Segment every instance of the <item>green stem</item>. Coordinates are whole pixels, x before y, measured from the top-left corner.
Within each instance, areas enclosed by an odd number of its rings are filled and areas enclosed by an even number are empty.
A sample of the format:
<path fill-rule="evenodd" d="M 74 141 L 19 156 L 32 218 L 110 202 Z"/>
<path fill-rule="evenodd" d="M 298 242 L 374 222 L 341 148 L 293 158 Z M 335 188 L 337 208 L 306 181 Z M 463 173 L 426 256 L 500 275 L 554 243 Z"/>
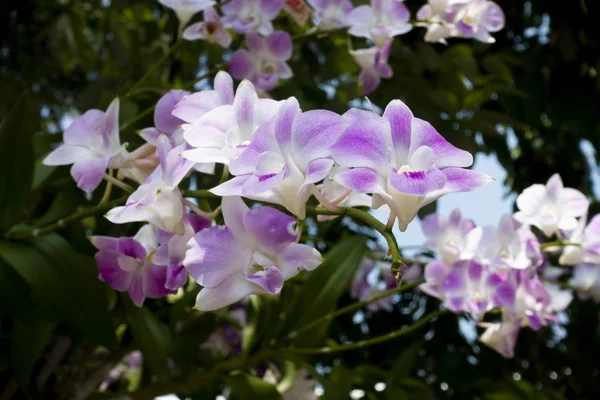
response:
<path fill-rule="evenodd" d="M 396 293 L 398 293 L 412 289 L 425 282 L 422 280 L 411 283 L 399 286 L 371 297 L 365 300 L 353 303 L 347 306 L 326 315 L 296 330 L 289 333 L 284 339 L 290 339 L 296 337 L 297 335 L 325 322 L 332 320 L 337 317 L 360 308 L 366 305 L 384 298 Z"/>
<path fill-rule="evenodd" d="M 167 52 L 163 54 L 163 56 L 147 70 L 145 74 L 133 85 L 125 95 L 124 98 L 129 98 L 147 79 L 153 75 L 155 71 L 159 68 L 161 64 L 167 60 L 179 47 L 183 42 L 182 40 L 178 40 L 173 46 L 171 46 Z"/>
<path fill-rule="evenodd" d="M 112 208 L 122 204 L 127 200 L 128 196 L 124 196 L 115 200 L 100 204 L 90 208 L 82 209 L 68 216 L 48 225 L 27 230 L 10 232 L 4 235 L 5 239 L 24 240 L 34 238 L 60 230 L 70 223 L 78 221 L 87 217 L 106 212 Z"/>
<path fill-rule="evenodd" d="M 449 311 L 445 309 L 432 312 L 408 327 L 397 330 L 374 338 L 336 347 L 307 348 L 303 349 L 280 349 L 278 353 L 284 353 L 286 352 L 296 354 L 319 355 L 336 353 L 345 351 L 358 349 L 385 342 L 413 332 L 423 326 L 430 321 Z"/>
<path fill-rule="evenodd" d="M 540 245 L 540 249 L 543 250 L 553 247 L 557 247 L 574 246 L 580 247 L 582 245 L 579 243 L 561 241 L 563 240 L 557 240 L 557 241 L 542 243 Z"/>
<path fill-rule="evenodd" d="M 389 251 L 392 257 L 392 269 L 397 270 L 404 265 L 396 240 L 392 232 L 386 229 L 386 225 L 381 222 L 367 212 L 356 208 L 342 208 L 337 211 L 333 211 L 321 206 L 314 207 L 307 207 L 307 213 L 311 213 L 317 215 L 337 215 L 341 216 L 346 215 L 363 222 L 379 232 L 385 239 L 388 245 Z"/>

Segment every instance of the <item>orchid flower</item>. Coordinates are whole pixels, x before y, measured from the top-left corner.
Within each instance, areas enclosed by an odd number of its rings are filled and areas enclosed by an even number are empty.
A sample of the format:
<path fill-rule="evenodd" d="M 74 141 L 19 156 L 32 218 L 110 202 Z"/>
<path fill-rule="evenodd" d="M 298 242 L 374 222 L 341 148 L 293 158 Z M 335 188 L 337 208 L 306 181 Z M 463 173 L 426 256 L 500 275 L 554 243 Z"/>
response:
<path fill-rule="evenodd" d="M 350 51 L 350 53 L 361 68 L 361 71 L 358 78 L 358 82 L 363 89 L 363 94 L 368 94 L 374 91 L 379 85 L 382 78 L 390 78 L 393 76 L 393 72 L 388 62 L 389 55 L 391 47 L 391 39 L 381 48 L 375 47 L 364 49 Z"/>
<path fill-rule="evenodd" d="M 440 254 L 443 261 L 450 264 L 462 258 L 467 246 L 467 234 L 475 228 L 475 223 L 470 219 L 463 219 L 459 210 L 455 208 L 449 216 L 445 216 L 438 214 L 429 215 L 421 221 L 421 226 L 424 233 L 427 238 L 426 246 L 431 250 Z"/>
<path fill-rule="evenodd" d="M 194 15 L 199 12 L 211 7 L 216 3 L 212 0 L 158 0 L 162 5 L 173 10 L 179 20 L 180 24 L 180 33 L 182 30 L 182 28 L 186 26 Z"/>
<path fill-rule="evenodd" d="M 269 99 L 259 99 L 254 86 L 248 81 L 244 81 L 239 85 L 232 104 L 219 106 L 207 112 L 192 124 L 184 126 L 184 139 L 192 148 L 183 152 L 182 156 L 195 162 L 215 162 L 227 165 L 238 157 L 248 147 L 257 128 L 261 125 L 270 121 L 279 109 L 279 102 Z"/>
<path fill-rule="evenodd" d="M 479 325 L 487 328 L 483 334 L 479 337 L 479 341 L 497 352 L 506 358 L 510 358 L 514 357 L 514 351 L 517 341 L 520 328 L 519 322 L 508 317 L 506 312 L 503 312 L 502 322 L 494 323 L 481 323 Z"/>
<path fill-rule="evenodd" d="M 183 34 L 183 38 L 187 40 L 206 40 L 207 42 L 212 44 L 217 43 L 224 48 L 229 48 L 233 39 L 224 26 L 220 16 L 214 8 L 211 7 L 204 10 L 202 22 L 195 23 L 186 28 Z"/>
<path fill-rule="evenodd" d="M 519 211 L 515 213 L 514 218 L 521 223 L 535 226 L 541 230 L 545 235 L 549 237 L 561 230 L 562 231 L 569 231 L 574 230 L 577 226 L 577 218 L 587 214 L 589 203 L 588 199 L 578 190 L 570 188 L 564 188 L 561 178 L 558 174 L 554 174 L 548 181 L 546 185 L 535 184 L 527 188 L 518 196 L 516 201 Z"/>
<path fill-rule="evenodd" d="M 107 168 L 119 168 L 125 165 L 129 160 L 129 156 L 125 149 L 125 146 L 121 146 L 119 138 L 119 101 L 117 97 L 109 106 L 106 112 L 95 109 L 89 110 L 75 120 L 64 133 L 64 143 L 48 155 L 42 162 L 46 165 L 67 165 L 72 164 L 71 173 L 79 188 L 87 192 L 95 190 L 102 180 Z"/>
<path fill-rule="evenodd" d="M 472 165 L 473 158 L 468 152 L 457 149 L 445 140 L 429 123 L 414 117 L 406 105 L 399 100 L 394 100 L 386 108 L 382 118 L 374 113 L 357 113 L 363 117 L 357 119 L 343 133 L 331 150 L 334 160 L 339 164 L 350 169 L 335 176 L 333 180 L 347 188 L 361 193 L 373 193 L 373 209 L 387 204 L 391 210 L 390 222 L 398 219 L 400 231 L 405 231 L 419 209 L 448 193 L 469 191 L 489 183 L 491 178 L 483 174 L 462 168 Z"/>
<path fill-rule="evenodd" d="M 136 191 L 130 195 L 125 206 L 117 207 L 109 211 L 106 216 L 111 222 L 119 224 L 124 223 L 145 221 L 164 231 L 183 235 L 185 231 L 183 220 L 184 212 L 183 199 L 178 185 L 193 167 L 193 163 L 181 157 L 180 154 L 183 149 L 183 145 L 172 149 L 169 140 L 166 135 L 162 135 L 158 138 L 157 149 L 160 161 L 160 165 Z"/>
<path fill-rule="evenodd" d="M 183 136 L 183 132 L 180 127 L 185 121 L 173 115 L 173 111 L 177 105 L 182 99 L 191 93 L 183 90 L 171 90 L 159 99 L 156 105 L 154 113 L 154 123 L 155 127 L 142 129 L 139 133 L 145 141 L 157 146 L 158 137 L 162 134 L 168 137 L 173 147 L 179 146 L 184 143 Z"/>
<path fill-rule="evenodd" d="M 212 227 L 201 231 L 190 240 L 184 261 L 184 265 L 192 277 L 203 287 L 196 300 L 196 307 L 202 311 L 215 310 L 236 302 L 251 294 L 279 294 L 285 281 L 295 276 L 302 270 L 313 270 L 321 263 L 322 259 L 318 251 L 309 246 L 296 243 L 296 236 L 294 228 L 295 219 L 275 209 L 263 206 L 250 210 L 239 197 L 223 197 L 222 210 L 225 223 L 224 227 Z"/>
<path fill-rule="evenodd" d="M 504 28 L 505 18 L 503 11 L 497 4 L 492 1 L 486 0 L 471 0 L 456 13 L 456 27 L 461 36 L 467 38 L 474 38 L 485 43 L 494 43 L 495 39 L 490 34 L 490 32 L 496 32 Z"/>
<path fill-rule="evenodd" d="M 244 34 L 255 32 L 264 36 L 271 34 L 273 30 L 272 20 L 279 14 L 284 4 L 284 0 L 232 0 L 222 5 L 222 11 L 224 15 L 223 21 L 226 27 L 231 28 L 237 33 Z"/>
<path fill-rule="evenodd" d="M 99 270 L 99 278 L 107 283 L 117 291 L 128 292 L 133 302 L 139 307 L 143 305 L 145 298 L 160 298 L 174 292 L 164 287 L 167 280 L 167 268 L 163 266 L 157 266 L 147 260 L 147 255 L 155 249 L 157 245 L 153 226 L 145 225 L 133 238 L 129 237 L 116 238 L 101 236 L 93 236 L 89 239 L 98 250 L 95 257 Z"/>
<path fill-rule="evenodd" d="M 396 281 L 388 263 L 376 262 L 372 259 L 366 258 L 361 265 L 354 277 L 351 288 L 351 296 L 361 301 L 372 297 L 385 291 L 396 287 Z M 376 311 L 383 309 L 387 311 L 391 311 L 396 300 L 395 296 L 388 296 L 377 301 L 369 303 L 366 307 L 371 311 Z"/>
<path fill-rule="evenodd" d="M 560 265 L 574 265 L 586 263 L 596 264 L 600 264 L 600 215 L 596 215 L 586 227 L 586 217 L 582 216 L 579 221 L 576 229 L 569 233 L 564 234 L 566 242 L 578 244 L 565 246 L 559 260 Z"/>
<path fill-rule="evenodd" d="M 595 302 L 600 303 L 600 265 L 596 264 L 579 264 L 574 269 L 573 277 L 569 281 L 569 285 L 577 290 L 579 297 L 583 299 L 592 298 Z"/>
<path fill-rule="evenodd" d="M 233 77 L 237 79 L 249 79 L 258 89 L 271 90 L 276 86 L 279 80 L 292 78 L 293 73 L 286 61 L 290 59 L 292 54 L 292 40 L 289 34 L 283 31 L 277 31 L 264 38 L 263 38 L 254 33 L 249 33 L 246 37 L 246 43 L 249 50 L 242 49 L 238 50 L 233 54 L 229 64 L 229 69 Z"/>
<path fill-rule="evenodd" d="M 263 125 L 257 132 L 252 141 L 243 154 L 230 164 L 230 171 L 235 177 L 210 191 L 220 196 L 239 195 L 282 205 L 299 218 L 304 219 L 307 199 L 316 191 L 315 184 L 325 178 L 333 166 L 333 161 L 329 156 L 329 148 L 343 129 L 344 123 L 340 116 L 329 111 L 317 110 L 301 113 L 297 100 L 292 97 L 283 103 L 273 122 Z"/>
<path fill-rule="evenodd" d="M 410 12 L 401 0 L 371 0 L 371 6 L 363 5 L 358 7 L 351 11 L 348 16 L 348 21 L 350 24 L 349 34 L 353 36 L 369 38 L 378 47 L 384 47 L 389 40 L 398 35 L 406 33 L 412 29 L 410 21 Z"/>
<path fill-rule="evenodd" d="M 349 13 L 355 8 L 350 0 L 307 0 L 314 10 L 314 15 L 315 25 L 322 31 L 332 30 L 349 26 L 348 17 Z"/>

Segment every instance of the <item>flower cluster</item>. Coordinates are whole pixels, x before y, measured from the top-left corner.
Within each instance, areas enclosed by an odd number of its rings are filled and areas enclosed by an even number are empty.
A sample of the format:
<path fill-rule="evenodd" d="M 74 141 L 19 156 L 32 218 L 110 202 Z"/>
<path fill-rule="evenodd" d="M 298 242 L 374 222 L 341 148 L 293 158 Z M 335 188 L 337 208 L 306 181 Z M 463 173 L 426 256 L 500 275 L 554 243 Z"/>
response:
<path fill-rule="evenodd" d="M 391 101 L 382 116 L 374 112 L 352 109 L 341 115 L 325 110 L 302 111 L 295 97 L 280 101 L 259 98 L 254 86 L 247 79 L 234 91 L 232 78 L 223 71 L 216 76 L 214 89 L 194 93 L 171 91 L 158 101 L 155 111 L 155 127 L 144 129 L 140 134 L 148 142 L 130 154 L 119 144 L 117 99 L 105 114 L 95 109 L 79 117 L 65 133 L 65 143 L 45 159 L 55 164 L 74 164 L 72 175 L 84 190 L 94 190 L 104 176 L 109 182 L 124 186 L 123 182 L 106 173 L 107 168 L 118 169 L 118 175 L 139 184 L 124 205 L 111 209 L 105 217 L 115 224 L 138 222 L 146 223 L 134 237 L 92 237 L 101 278 L 117 290 L 128 292 L 135 304 L 142 305 L 145 298 L 158 298 L 177 291 L 192 276 L 203 288 L 197 298 L 197 309 L 214 310 L 231 304 L 251 294 L 279 294 L 285 281 L 302 271 L 315 269 L 323 260 L 317 250 L 300 243 L 296 223 L 307 216 L 307 203 L 311 195 L 332 211 L 351 206 L 389 207 L 389 226 L 397 222 L 404 231 L 421 207 L 448 193 L 475 189 L 490 182 L 490 177 L 464 168 L 472 164 L 472 155 L 449 144 L 430 124 L 413 116 L 409 108 L 399 100 Z M 213 173 L 215 164 L 222 164 L 232 177 L 209 191 L 223 197 L 220 209 L 226 225 L 214 227 L 211 219 L 217 214 L 199 209 L 193 198 L 185 198 L 182 188 L 190 188 L 191 176 L 200 173 Z M 241 197 L 278 205 L 296 217 L 267 206 L 249 208 Z M 74 168 L 82 163 L 90 168 Z"/>
<path fill-rule="evenodd" d="M 560 176 L 554 174 L 545 185 L 534 185 L 526 189 L 517 199 L 518 212 L 503 217 L 498 226 L 476 226 L 473 221 L 462 218 L 457 209 L 448 217 L 437 215 L 428 216 L 422 222 L 424 233 L 428 238 L 427 247 L 439 255 L 439 260 L 432 261 L 425 268 L 425 283 L 420 287 L 424 292 L 442 300 L 444 306 L 455 313 L 469 313 L 486 329 L 479 339 L 506 357 L 512 357 L 520 327 L 527 327 L 536 330 L 557 321 L 556 313 L 565 309 L 572 300 L 572 291 L 560 289 L 551 279 L 558 275 L 551 272 L 550 261 L 542 252 L 563 250 L 558 264 L 576 266 L 569 284 L 584 296 L 591 296 L 598 300 L 600 259 L 600 218 L 595 218 L 585 227 L 589 203 L 585 196 L 577 190 L 564 187 Z M 501 309 L 502 321 L 495 323 L 483 322 L 484 314 L 497 308 Z M 531 229 L 536 229 L 549 238 L 555 236 L 564 247 L 552 243 L 542 244 Z"/>
<path fill-rule="evenodd" d="M 239 49 L 234 52 L 229 62 L 229 71 L 235 79 L 249 79 L 258 89 L 272 90 L 280 80 L 290 78 L 294 75 L 288 63 L 292 55 L 292 38 L 287 32 L 275 29 L 273 23 L 281 11 L 285 11 L 300 25 L 304 25 L 312 11 L 314 27 L 312 32 L 325 32 L 337 29 L 344 29 L 352 36 L 365 39 L 372 47 L 349 51 L 361 69 L 358 81 L 366 95 L 379 86 L 381 78 L 391 78 L 393 74 L 388 59 L 394 37 L 407 33 L 413 28 L 410 13 L 403 0 L 371 0 L 370 5 L 354 6 L 350 0 L 307 0 L 312 10 L 301 0 L 234 0 L 224 3 L 220 9 L 222 15 L 213 8 L 214 0 L 159 0 L 163 5 L 174 10 L 180 22 L 181 36 L 187 40 L 205 40 L 212 44 L 216 43 L 224 48 L 230 48 L 233 39 L 230 31 L 245 36 L 246 49 Z M 427 28 L 425 41 L 446 43 L 446 39 L 452 37 L 472 38 L 487 43 L 494 43 L 494 38 L 489 34 L 501 30 L 504 25 L 504 14 L 497 4 L 488 0 L 429 0 L 428 4 L 422 6 L 417 13 L 417 22 L 413 25 Z M 203 21 L 191 24 L 184 30 L 194 14 L 203 11 Z"/>

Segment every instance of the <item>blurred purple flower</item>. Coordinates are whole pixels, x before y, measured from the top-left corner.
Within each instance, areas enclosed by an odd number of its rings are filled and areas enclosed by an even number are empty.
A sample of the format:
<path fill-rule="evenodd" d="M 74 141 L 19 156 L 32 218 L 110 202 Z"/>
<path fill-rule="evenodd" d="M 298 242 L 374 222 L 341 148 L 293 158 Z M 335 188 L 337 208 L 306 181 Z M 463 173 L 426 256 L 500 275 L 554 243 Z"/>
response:
<path fill-rule="evenodd" d="M 212 44 L 217 43 L 224 48 L 228 48 L 231 44 L 232 40 L 231 36 L 224 26 L 220 16 L 214 8 L 211 7 L 203 11 L 203 21 L 201 22 L 195 23 L 186 28 L 183 34 L 183 38 L 187 40 L 205 40 Z"/>
<path fill-rule="evenodd" d="M 291 78 L 294 74 L 286 61 L 290 59 L 292 54 L 292 40 L 289 34 L 283 31 L 276 31 L 263 38 L 253 32 L 246 35 L 246 44 L 249 50 L 243 49 L 237 50 L 233 55 L 229 63 L 229 71 L 236 80 L 249 79 L 258 89 L 271 90 L 276 86 L 279 80 Z"/>
<path fill-rule="evenodd" d="M 348 21 L 350 25 L 349 33 L 354 36 L 368 38 L 378 47 L 382 47 L 386 45 L 391 38 L 406 33 L 412 29 L 410 21 L 410 12 L 403 2 L 398 0 L 371 0 L 371 6 L 363 5 L 358 7 L 351 11 L 348 16 Z"/>
<path fill-rule="evenodd" d="M 319 29 L 324 31 L 341 28 L 349 26 L 348 17 L 349 13 L 355 8 L 350 0 L 307 0 L 314 10 L 314 20 L 315 24 Z"/>
<path fill-rule="evenodd" d="M 368 49 L 352 50 L 350 53 L 361 69 L 358 79 L 359 84 L 363 89 L 363 94 L 368 94 L 374 91 L 379 85 L 382 78 L 390 78 L 393 76 L 393 72 L 388 62 L 389 55 L 391 47 L 391 40 L 380 48 L 374 47 Z"/>
<path fill-rule="evenodd" d="M 467 234 L 475 228 L 475 223 L 470 219 L 463 219 L 459 209 L 454 209 L 449 216 L 438 214 L 429 215 L 421 221 L 421 226 L 424 233 L 427 238 L 426 246 L 431 250 L 440 254 L 444 262 L 448 263 L 452 263 L 462 258 L 467 246 Z"/>
<path fill-rule="evenodd" d="M 264 36 L 271 34 L 273 30 L 272 20 L 279 14 L 284 4 L 284 0 L 232 0 L 222 5 L 222 11 L 224 15 L 223 21 L 226 27 L 231 28 L 237 33 L 244 34 L 255 32 Z"/>

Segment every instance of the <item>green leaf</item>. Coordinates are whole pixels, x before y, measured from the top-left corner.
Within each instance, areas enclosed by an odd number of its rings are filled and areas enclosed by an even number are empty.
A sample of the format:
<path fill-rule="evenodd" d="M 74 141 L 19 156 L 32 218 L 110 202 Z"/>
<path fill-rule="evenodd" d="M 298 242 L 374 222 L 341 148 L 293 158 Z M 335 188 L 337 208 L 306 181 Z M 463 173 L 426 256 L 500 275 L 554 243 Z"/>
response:
<path fill-rule="evenodd" d="M 402 379 L 410 376 L 411 371 L 413 371 L 413 367 L 418 355 L 419 350 L 423 347 L 423 342 L 417 341 L 411 344 L 403 350 L 393 364 L 389 378 L 388 386 L 394 386 L 399 387 L 399 384 Z"/>
<path fill-rule="evenodd" d="M 0 259 L 0 313 L 6 313 L 15 319 L 26 323 L 33 326 L 43 315 L 36 306 L 36 301 L 29 285 L 15 270 L 2 259 Z"/>
<path fill-rule="evenodd" d="M 242 348 L 245 353 L 249 353 L 253 346 L 259 346 L 261 339 L 265 345 L 269 339 L 276 337 L 277 329 L 279 325 L 280 311 L 280 304 L 279 300 L 276 296 L 262 295 L 260 296 L 251 296 L 251 306 L 248 310 L 247 322 L 245 324 L 242 331 Z"/>
<path fill-rule="evenodd" d="M 363 237 L 357 236 L 342 241 L 325 256 L 326 261 L 311 273 L 296 297 L 296 301 L 292 303 L 286 317 L 282 331 L 282 335 L 289 333 L 329 313 L 335 309 L 338 300 L 351 282 L 363 259 L 365 251 L 365 241 Z M 294 345 L 301 347 L 310 347 L 319 343 L 326 334 L 329 324 L 324 322 L 311 330 L 304 332 L 296 338 Z"/>
<path fill-rule="evenodd" d="M 223 377 L 226 384 L 230 387 L 232 396 L 237 400 L 254 400 L 258 399 L 265 400 L 273 400 L 282 399 L 281 395 L 273 384 L 267 382 L 255 376 L 243 373 L 239 373 L 237 374 Z"/>
<path fill-rule="evenodd" d="M 144 362 L 147 362 L 152 371 L 162 380 L 167 382 L 171 377 L 171 372 L 168 364 L 168 360 L 171 356 L 173 345 L 171 334 L 168 327 L 162 322 L 147 308 L 135 306 L 131 301 L 128 296 L 123 295 L 127 319 L 137 348 L 142 351 L 144 358 Z"/>
<path fill-rule="evenodd" d="M 36 362 L 40 357 L 44 349 L 50 341 L 53 329 L 55 324 L 39 324 L 32 327 L 16 322 L 13 327 L 12 332 L 12 341 L 10 353 L 11 362 L 18 382 L 20 386 L 24 391 L 28 392 L 30 387 L 31 375 Z"/>
<path fill-rule="evenodd" d="M 33 134 L 39 127 L 39 109 L 34 106 L 27 93 L 20 96 L 12 110 L 3 120 L 0 130 L 0 231 L 4 231 L 23 219 L 26 209 L 28 196 L 33 178 L 34 158 L 32 140 Z"/>
<path fill-rule="evenodd" d="M 117 342 L 108 311 L 108 306 L 104 284 L 97 279 L 97 268 L 93 259 L 77 252 L 59 235 L 53 234 L 34 239 L 29 243 L 0 242 L 0 255 L 28 284 L 39 308 L 47 319 L 65 322 L 73 331 L 96 343 L 111 347 L 116 346 Z"/>

